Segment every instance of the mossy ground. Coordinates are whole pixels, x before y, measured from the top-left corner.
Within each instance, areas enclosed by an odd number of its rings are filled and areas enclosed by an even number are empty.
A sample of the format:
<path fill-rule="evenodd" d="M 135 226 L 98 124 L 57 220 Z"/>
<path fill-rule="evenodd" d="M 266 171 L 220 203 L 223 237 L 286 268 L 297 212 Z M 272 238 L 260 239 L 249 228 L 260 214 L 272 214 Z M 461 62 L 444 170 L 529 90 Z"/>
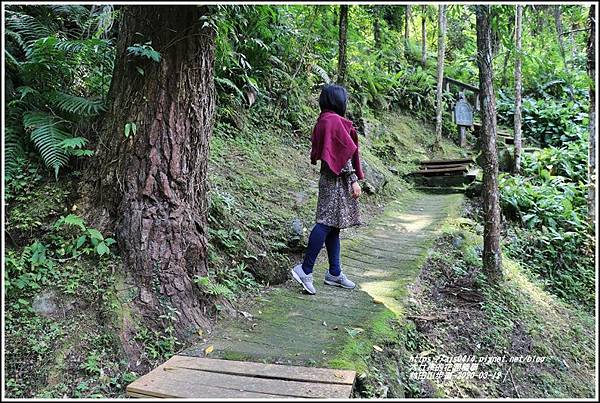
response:
<path fill-rule="evenodd" d="M 568 305 L 545 291 L 542 284 L 531 280 L 518 263 L 503 256 L 503 283 L 493 286 L 489 285 L 481 273 L 481 224 L 468 218 L 459 218 L 446 225 L 411 292 L 410 312 L 413 317 L 419 343 L 410 353 L 416 355 L 446 356 L 474 355 L 478 357 L 506 357 L 506 362 L 494 363 L 487 362 L 479 366 L 478 371 L 493 373 L 499 372 L 502 376 L 483 379 L 455 379 L 443 381 L 429 380 L 413 381 L 416 396 L 431 397 L 587 398 L 594 397 L 595 357 L 595 320 L 590 314 Z M 544 362 L 510 362 L 510 357 L 542 357 Z M 442 320 L 430 319 L 442 316 Z"/>
<path fill-rule="evenodd" d="M 180 353 L 185 355 L 229 358 L 294 365 L 327 367 L 356 370 L 360 376 L 360 384 L 356 391 L 357 397 L 381 396 L 381 392 L 372 388 L 382 377 L 389 380 L 397 378 L 398 367 L 396 359 L 383 352 L 386 346 L 403 346 L 402 324 L 407 287 L 415 278 L 426 253 L 427 247 L 434 238 L 438 226 L 449 214 L 453 214 L 462 199 L 461 195 L 431 195 L 414 193 L 409 201 L 390 203 L 378 217 L 351 238 L 345 237 L 342 241 L 342 264 L 344 272 L 358 284 L 357 289 L 349 290 L 324 286 L 320 279 L 327 266 L 324 252 L 320 256 L 314 273 L 317 292 L 314 296 L 303 294 L 297 284 L 291 280 L 283 286 L 266 289 L 260 301 L 248 299 L 237 304 L 238 317 L 223 318 L 211 334 L 198 340 L 198 344 Z M 360 261 L 360 253 L 367 253 L 374 239 L 383 252 L 377 259 Z M 404 386 L 398 382 L 394 382 L 391 388 L 383 396 L 404 397 Z"/>

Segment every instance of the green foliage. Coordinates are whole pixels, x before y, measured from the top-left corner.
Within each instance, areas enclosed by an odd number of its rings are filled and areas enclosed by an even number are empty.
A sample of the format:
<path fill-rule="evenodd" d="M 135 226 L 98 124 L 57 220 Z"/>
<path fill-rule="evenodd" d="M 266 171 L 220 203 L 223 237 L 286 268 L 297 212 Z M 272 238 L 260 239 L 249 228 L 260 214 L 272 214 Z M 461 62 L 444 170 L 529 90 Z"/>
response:
<path fill-rule="evenodd" d="M 4 286 L 7 294 L 16 293 L 27 293 L 39 289 L 43 286 L 48 286 L 63 278 L 67 274 L 63 269 L 64 263 L 82 256 L 89 256 L 101 259 L 110 256 L 110 245 L 114 244 L 115 240 L 111 238 L 106 238 L 97 230 L 86 226 L 84 220 L 72 213 L 56 221 L 44 240 L 37 240 L 26 246 L 19 252 L 13 249 L 9 250 L 6 257 L 6 269 L 4 273 Z M 68 286 L 65 291 L 69 291 Z"/>
<path fill-rule="evenodd" d="M 502 209 L 507 217 L 518 220 L 519 225 L 512 229 L 513 233 L 506 247 L 510 255 L 519 260 L 535 275 L 539 276 L 550 290 L 565 300 L 582 304 L 590 308 L 593 303 L 595 271 L 593 248 L 594 242 L 593 229 L 588 220 L 587 207 L 587 137 L 583 136 L 576 141 L 561 147 L 550 147 L 534 153 L 524 155 L 522 166 L 522 176 L 501 175 L 499 183 Z"/>
<path fill-rule="evenodd" d="M 83 149 L 87 140 L 77 134 L 77 125 L 104 112 L 104 98 L 109 88 L 114 56 L 114 49 L 110 40 L 103 38 L 111 24 L 113 12 L 111 7 L 95 7 L 91 10 L 81 6 L 20 6 L 12 5 L 7 7 L 7 22 L 5 55 L 8 61 L 6 79 L 6 100 L 7 104 L 6 127 L 9 140 L 6 144 L 7 166 L 7 179 L 11 178 L 22 165 L 19 161 L 24 160 L 31 149 L 37 149 L 43 162 L 58 176 L 59 171 L 67 165 L 71 157 L 89 156 L 93 152 Z"/>
<path fill-rule="evenodd" d="M 155 62 L 160 62 L 161 57 L 160 53 L 155 50 L 151 45 L 151 41 L 141 44 L 137 43 L 131 46 L 127 47 L 127 51 L 129 55 L 132 55 L 136 57 L 141 57 L 146 58 Z"/>
<path fill-rule="evenodd" d="M 550 145 L 559 146 L 577 140 L 585 129 L 588 119 L 588 107 L 587 102 L 558 100 L 554 98 L 544 98 L 536 99 L 527 97 L 522 100 L 522 124 L 523 136 L 539 145 L 546 146 Z M 497 102 L 498 122 L 507 126 L 512 126 L 514 117 L 514 99 L 500 92 Z"/>

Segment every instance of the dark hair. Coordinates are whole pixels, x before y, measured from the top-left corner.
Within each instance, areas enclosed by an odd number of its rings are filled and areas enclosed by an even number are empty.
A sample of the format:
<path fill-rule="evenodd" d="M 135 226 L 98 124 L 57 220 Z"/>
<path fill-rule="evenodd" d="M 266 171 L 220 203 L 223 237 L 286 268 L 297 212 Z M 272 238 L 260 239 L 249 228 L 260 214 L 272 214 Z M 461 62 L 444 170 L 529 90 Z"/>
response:
<path fill-rule="evenodd" d="M 347 99 L 347 93 L 346 89 L 342 86 L 338 85 L 325 85 L 322 89 L 319 99 L 319 103 L 321 111 L 327 110 L 332 111 L 336 113 L 341 116 L 345 116 L 346 111 Z"/>

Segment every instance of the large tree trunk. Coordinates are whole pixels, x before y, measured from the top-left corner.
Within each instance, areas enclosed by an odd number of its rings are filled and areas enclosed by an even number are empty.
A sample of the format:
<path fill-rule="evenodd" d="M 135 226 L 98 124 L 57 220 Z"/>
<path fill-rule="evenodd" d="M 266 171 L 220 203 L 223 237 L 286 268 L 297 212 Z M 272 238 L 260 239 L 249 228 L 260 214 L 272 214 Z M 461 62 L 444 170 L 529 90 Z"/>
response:
<path fill-rule="evenodd" d="M 214 32 L 211 27 L 202 28 L 201 16 L 207 14 L 207 8 L 198 6 L 133 5 L 124 7 L 117 46 L 117 57 L 109 96 L 110 104 L 94 160 L 88 174 L 94 182 L 97 203 L 112 218 L 126 273 L 139 292 L 131 308 L 144 321 L 140 324 L 158 332 L 172 325 L 177 336 L 183 338 L 208 324 L 203 311 L 203 295 L 193 280 L 196 275 L 207 275 L 207 159 L 209 138 L 212 131 L 215 93 L 213 84 Z M 140 56 L 128 55 L 127 47 L 148 42 L 160 55 L 159 62 Z M 136 325 L 124 336 L 126 343 L 133 338 Z"/>
<path fill-rule="evenodd" d="M 427 58 L 426 29 L 426 17 L 427 5 L 422 5 L 422 9 L 421 30 L 421 64 L 424 68 L 426 65 Z"/>
<path fill-rule="evenodd" d="M 521 53 L 522 45 L 522 15 L 523 5 L 516 5 L 515 26 L 515 38 L 516 42 L 515 61 L 515 100 L 514 123 L 514 165 L 513 170 L 515 174 L 520 172 L 522 146 L 521 142 L 522 122 L 521 112 L 522 102 L 522 76 L 521 69 L 522 57 Z"/>
<path fill-rule="evenodd" d="M 554 16 L 560 53 L 562 58 L 565 75 L 567 78 L 569 75 L 569 68 L 567 64 L 565 48 L 563 38 L 563 31 L 561 13 L 561 6 L 556 4 L 553 8 L 553 12 Z M 572 86 L 570 82 L 567 83 L 570 99 L 573 100 L 574 98 L 574 91 Z"/>
<path fill-rule="evenodd" d="M 410 5 L 406 5 L 405 11 L 404 28 L 404 43 L 405 53 L 408 54 L 409 39 L 410 35 L 409 29 L 409 25 L 411 17 L 411 7 Z"/>
<path fill-rule="evenodd" d="M 482 127 L 481 140 L 483 163 L 483 191 L 484 233 L 483 269 L 489 280 L 494 283 L 502 277 L 500 243 L 500 219 L 498 177 L 498 166 L 496 142 L 497 129 L 495 97 L 493 87 L 493 78 L 490 19 L 491 5 L 476 6 L 477 50 L 477 59 L 479 70 L 479 77 L 482 102 Z"/>
<path fill-rule="evenodd" d="M 339 40 L 338 63 L 338 78 L 337 80 L 339 85 L 345 85 L 346 81 L 347 63 L 346 51 L 347 41 L 348 10 L 349 5 L 340 5 L 339 20 Z"/>
<path fill-rule="evenodd" d="M 590 102 L 589 121 L 589 138 L 588 161 L 588 180 L 589 184 L 588 191 L 588 215 L 593 227 L 595 224 L 595 206 L 596 156 L 596 132 L 595 93 L 595 85 L 596 81 L 595 66 L 596 61 L 595 48 L 595 5 L 591 5 L 588 20 L 590 33 L 589 33 L 587 49 L 587 61 L 588 73 L 591 79 L 589 93 Z"/>
<path fill-rule="evenodd" d="M 436 109 L 436 142 L 439 146 L 442 138 L 442 124 L 443 102 L 443 79 L 444 69 L 445 47 L 446 17 L 446 5 L 439 5 L 438 26 L 438 40 L 437 75 Z"/>

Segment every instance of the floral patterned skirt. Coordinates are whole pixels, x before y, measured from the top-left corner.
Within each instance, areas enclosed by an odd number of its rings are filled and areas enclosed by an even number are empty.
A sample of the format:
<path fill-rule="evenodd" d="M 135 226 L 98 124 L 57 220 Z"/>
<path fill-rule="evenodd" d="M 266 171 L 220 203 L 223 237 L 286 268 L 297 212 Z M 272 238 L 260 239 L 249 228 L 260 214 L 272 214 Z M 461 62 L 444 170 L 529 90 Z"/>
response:
<path fill-rule="evenodd" d="M 339 177 L 327 168 L 321 170 L 321 174 L 319 182 L 319 187 L 316 217 L 316 222 L 325 225 L 337 228 L 346 228 L 362 224 L 360 214 L 358 200 L 352 197 L 352 180 L 350 176 L 342 174 Z"/>

